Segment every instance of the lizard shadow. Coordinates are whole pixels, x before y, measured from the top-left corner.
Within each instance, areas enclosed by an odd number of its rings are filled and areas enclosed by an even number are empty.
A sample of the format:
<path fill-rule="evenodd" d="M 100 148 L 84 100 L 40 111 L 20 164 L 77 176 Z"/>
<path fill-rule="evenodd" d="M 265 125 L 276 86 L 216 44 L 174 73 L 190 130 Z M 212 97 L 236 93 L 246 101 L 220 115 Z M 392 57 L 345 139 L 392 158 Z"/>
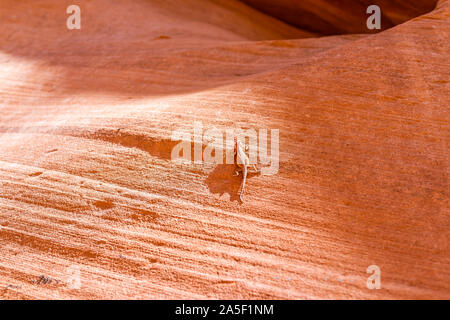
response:
<path fill-rule="evenodd" d="M 239 176 L 235 176 L 236 168 L 235 164 L 218 164 L 214 169 L 208 176 L 205 181 L 206 184 L 209 190 L 212 194 L 218 194 L 221 196 L 225 194 L 228 194 L 230 198 L 230 202 L 236 201 L 241 203 L 239 195 L 239 191 L 243 180 L 241 172 Z M 248 172 L 247 178 L 247 182 L 251 177 L 256 176 L 261 174 L 257 173 Z"/>

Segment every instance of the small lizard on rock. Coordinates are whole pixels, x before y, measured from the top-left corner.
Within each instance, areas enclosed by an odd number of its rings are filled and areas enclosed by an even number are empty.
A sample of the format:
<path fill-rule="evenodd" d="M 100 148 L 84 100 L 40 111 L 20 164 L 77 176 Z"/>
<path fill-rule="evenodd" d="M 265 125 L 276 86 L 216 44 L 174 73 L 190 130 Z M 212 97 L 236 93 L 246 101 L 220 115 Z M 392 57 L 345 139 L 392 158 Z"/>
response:
<path fill-rule="evenodd" d="M 239 193 L 240 200 L 243 202 L 243 196 L 245 189 L 246 180 L 248 172 L 256 173 L 260 172 L 254 164 L 250 164 L 250 160 L 246 153 L 249 147 L 244 145 L 240 140 L 236 140 L 235 149 L 234 148 L 235 161 L 236 167 L 237 165 L 236 176 L 238 176 L 241 171 L 243 174 L 243 181 Z"/>

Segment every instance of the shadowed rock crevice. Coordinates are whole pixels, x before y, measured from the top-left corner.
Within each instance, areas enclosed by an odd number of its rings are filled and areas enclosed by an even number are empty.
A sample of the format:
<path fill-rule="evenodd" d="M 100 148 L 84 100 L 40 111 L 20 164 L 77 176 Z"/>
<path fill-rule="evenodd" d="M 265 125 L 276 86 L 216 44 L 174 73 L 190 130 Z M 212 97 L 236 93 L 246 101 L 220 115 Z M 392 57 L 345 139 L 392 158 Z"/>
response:
<path fill-rule="evenodd" d="M 253 7 L 292 25 L 304 30 L 324 35 L 331 35 L 357 33 L 366 33 L 379 32 L 379 30 L 372 31 L 367 29 L 366 24 L 366 20 L 368 16 L 366 12 L 367 7 L 371 5 L 377 5 L 381 8 L 382 18 L 382 30 L 387 29 L 429 12 L 435 8 L 437 0 L 412 0 L 408 1 L 396 0 L 325 0 L 321 1 L 313 0 L 241 0 Z"/>

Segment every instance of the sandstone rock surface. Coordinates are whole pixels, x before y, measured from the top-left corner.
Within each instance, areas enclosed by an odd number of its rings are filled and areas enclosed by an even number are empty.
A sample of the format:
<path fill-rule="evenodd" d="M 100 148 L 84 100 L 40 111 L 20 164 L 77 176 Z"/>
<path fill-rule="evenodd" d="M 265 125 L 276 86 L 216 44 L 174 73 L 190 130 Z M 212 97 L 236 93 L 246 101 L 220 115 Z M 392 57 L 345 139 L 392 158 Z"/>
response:
<path fill-rule="evenodd" d="M 25 1 L 3 0 L 0 4 L 0 299 L 88 298 L 175 299 L 217 298 L 238 299 L 307 299 L 450 298 L 450 265 L 449 154 L 450 130 L 449 67 L 450 1 L 441 1 L 432 11 L 376 34 L 317 37 L 315 30 L 295 28 L 235 0 L 153 0 L 81 1 L 83 29 L 70 31 L 65 28 L 67 1 Z M 220 165 L 178 164 L 170 160 L 172 131 L 179 129 L 191 131 L 196 120 L 205 128 L 280 129 L 280 170 L 274 176 L 252 176 L 247 180 L 246 202 L 238 202 L 239 177 L 233 177 L 233 166 Z M 368 265 L 378 265 L 382 273 L 382 290 L 369 290 L 366 286 Z"/>

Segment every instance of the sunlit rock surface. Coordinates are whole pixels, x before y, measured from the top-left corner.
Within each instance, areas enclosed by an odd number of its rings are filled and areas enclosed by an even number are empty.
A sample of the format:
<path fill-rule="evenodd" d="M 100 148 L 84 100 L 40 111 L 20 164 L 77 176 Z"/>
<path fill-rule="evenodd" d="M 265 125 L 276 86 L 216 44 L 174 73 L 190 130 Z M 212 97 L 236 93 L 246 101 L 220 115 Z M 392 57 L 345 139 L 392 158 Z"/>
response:
<path fill-rule="evenodd" d="M 317 37 L 320 30 L 298 29 L 237 1 L 158 0 L 79 1 L 82 12 L 82 29 L 66 30 L 66 8 L 72 1 L 31 0 L 27 1 L 2 0 L 0 10 L 0 299 L 88 298 L 176 299 L 219 298 L 235 299 L 394 298 L 450 298 L 449 125 L 449 67 L 450 1 L 443 1 L 416 19 L 414 8 L 397 18 L 409 21 L 375 34 Z M 253 175 L 248 177 L 244 204 L 237 200 L 241 177 L 234 177 L 233 166 L 189 163 L 181 164 L 171 161 L 173 130 L 191 131 L 196 121 L 206 129 L 280 129 L 280 161 L 278 174 L 270 176 Z M 366 286 L 370 264 L 381 268 L 381 290 L 369 290 Z M 342 34 L 360 29 L 334 25 Z M 428 9 L 423 0 L 417 8 Z"/>

